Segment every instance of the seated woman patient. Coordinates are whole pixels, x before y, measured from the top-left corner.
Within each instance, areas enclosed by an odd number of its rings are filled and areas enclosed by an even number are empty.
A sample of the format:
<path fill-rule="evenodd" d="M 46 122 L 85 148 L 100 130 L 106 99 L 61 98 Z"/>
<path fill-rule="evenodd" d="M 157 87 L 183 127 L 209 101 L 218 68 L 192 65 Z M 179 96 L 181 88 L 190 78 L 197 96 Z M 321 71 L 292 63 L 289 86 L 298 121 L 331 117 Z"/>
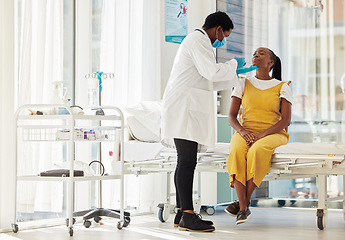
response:
<path fill-rule="evenodd" d="M 229 215 L 236 217 L 236 224 L 244 223 L 251 218 L 251 213 L 249 207 L 251 196 L 256 187 L 259 187 L 262 181 L 269 170 L 271 165 L 271 159 L 274 149 L 280 146 L 288 143 L 289 135 L 285 129 L 290 124 L 291 114 L 291 105 L 292 101 L 290 88 L 287 83 L 281 81 L 281 63 L 279 58 L 269 48 L 259 47 L 254 53 L 252 59 L 252 64 L 258 68 L 254 77 L 240 79 L 241 87 L 235 88 L 232 94 L 229 114 L 228 119 L 230 124 L 236 131 L 231 140 L 230 149 L 230 154 L 227 161 L 227 167 L 229 174 L 231 187 L 235 189 L 239 200 L 230 204 L 225 210 Z M 242 119 L 244 119 L 241 125 L 237 118 L 241 104 L 243 109 Z M 272 69 L 272 78 L 269 74 Z"/>

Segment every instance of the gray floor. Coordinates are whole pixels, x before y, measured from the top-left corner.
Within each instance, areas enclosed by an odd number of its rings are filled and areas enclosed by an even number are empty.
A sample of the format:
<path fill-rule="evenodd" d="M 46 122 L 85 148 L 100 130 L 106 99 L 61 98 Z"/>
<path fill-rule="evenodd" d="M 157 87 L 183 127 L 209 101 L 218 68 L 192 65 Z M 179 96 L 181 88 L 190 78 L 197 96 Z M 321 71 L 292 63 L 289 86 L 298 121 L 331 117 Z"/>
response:
<path fill-rule="evenodd" d="M 93 223 L 91 227 L 87 230 L 81 223 L 77 223 L 74 227 L 74 236 L 70 238 L 66 226 L 49 227 L 31 230 L 22 230 L 17 233 L 4 233 L 0 235 L 0 240 L 16 240 L 20 239 L 29 240 L 39 240 L 76 239 L 88 240 L 95 239 L 99 240 L 122 239 L 126 240 L 167 239 L 171 240 L 194 239 L 234 239 L 238 240 L 247 239 L 264 240 L 291 239 L 295 240 L 304 239 L 316 239 L 320 240 L 327 239 L 345 239 L 345 222 L 343 212 L 339 210 L 328 210 L 326 217 L 326 228 L 322 231 L 316 227 L 316 209 L 276 208 L 252 208 L 253 218 L 246 223 L 237 226 L 234 218 L 228 215 L 221 209 L 216 211 L 215 215 L 211 216 L 203 214 L 204 219 L 212 220 L 216 226 L 216 231 L 212 233 L 200 233 L 180 231 L 173 227 L 173 216 L 172 214 L 166 223 L 162 223 L 157 219 L 156 215 L 133 216 L 128 227 L 118 231 L 116 227 L 117 220 L 104 219 L 104 225 Z"/>

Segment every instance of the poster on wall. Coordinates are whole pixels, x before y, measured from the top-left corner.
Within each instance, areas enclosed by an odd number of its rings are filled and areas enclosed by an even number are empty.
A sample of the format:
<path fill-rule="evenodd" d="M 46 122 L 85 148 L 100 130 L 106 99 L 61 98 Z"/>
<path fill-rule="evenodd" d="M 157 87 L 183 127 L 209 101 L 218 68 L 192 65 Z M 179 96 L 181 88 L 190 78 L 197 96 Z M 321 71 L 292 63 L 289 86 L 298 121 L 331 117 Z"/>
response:
<path fill-rule="evenodd" d="M 187 0 L 165 0 L 165 41 L 168 42 L 176 43 L 180 44 L 185 37 L 187 36 L 188 32 L 188 26 L 187 15 L 188 11 L 187 6 Z"/>

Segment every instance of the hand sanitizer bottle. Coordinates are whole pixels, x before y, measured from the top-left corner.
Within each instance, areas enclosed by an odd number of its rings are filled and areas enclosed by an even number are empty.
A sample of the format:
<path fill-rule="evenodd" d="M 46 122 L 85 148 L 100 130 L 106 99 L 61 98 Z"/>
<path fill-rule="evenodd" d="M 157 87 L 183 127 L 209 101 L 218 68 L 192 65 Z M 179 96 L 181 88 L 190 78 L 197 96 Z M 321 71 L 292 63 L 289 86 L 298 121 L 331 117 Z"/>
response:
<path fill-rule="evenodd" d="M 62 104 L 61 94 L 61 86 L 63 82 L 61 81 L 55 81 L 53 82 L 52 83 L 53 87 L 53 91 L 50 100 L 50 104 Z M 58 114 L 59 112 L 57 108 L 53 108 L 51 112 L 51 114 Z"/>

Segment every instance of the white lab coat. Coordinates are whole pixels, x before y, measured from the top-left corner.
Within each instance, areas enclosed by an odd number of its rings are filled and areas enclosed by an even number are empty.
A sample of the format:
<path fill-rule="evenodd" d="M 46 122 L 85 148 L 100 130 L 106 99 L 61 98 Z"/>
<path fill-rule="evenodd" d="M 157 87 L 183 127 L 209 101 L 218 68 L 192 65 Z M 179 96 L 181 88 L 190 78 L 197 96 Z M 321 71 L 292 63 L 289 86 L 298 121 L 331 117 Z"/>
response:
<path fill-rule="evenodd" d="M 236 70 L 237 66 L 237 61 L 233 59 L 225 63 L 216 63 L 214 49 L 208 36 L 204 30 L 200 29 L 201 31 L 195 31 L 189 34 L 183 41 L 180 46 L 176 55 L 170 77 L 163 96 L 162 117 L 162 142 L 165 146 L 174 147 L 173 138 L 177 138 L 189 140 L 199 143 L 199 151 L 201 146 L 213 146 L 216 141 L 216 131 L 215 122 L 216 116 L 215 105 L 214 90 L 228 89 L 234 87 L 239 86 Z"/>

